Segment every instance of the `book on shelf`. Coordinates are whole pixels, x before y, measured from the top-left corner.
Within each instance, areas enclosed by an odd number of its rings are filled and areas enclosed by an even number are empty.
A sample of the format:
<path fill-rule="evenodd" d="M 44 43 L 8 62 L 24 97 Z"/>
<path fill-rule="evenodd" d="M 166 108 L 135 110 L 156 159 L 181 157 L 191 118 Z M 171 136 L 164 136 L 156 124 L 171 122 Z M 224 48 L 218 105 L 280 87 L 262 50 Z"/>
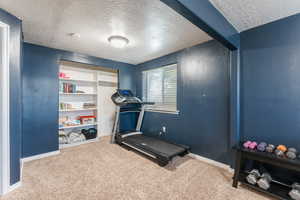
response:
<path fill-rule="evenodd" d="M 72 104 L 68 103 L 61 103 L 59 104 L 60 110 L 69 110 L 73 109 L 73 108 Z"/>
<path fill-rule="evenodd" d="M 96 109 L 97 107 L 95 103 L 89 102 L 60 102 L 59 105 L 59 109 L 62 110 L 81 110 L 92 109 Z"/>
<path fill-rule="evenodd" d="M 76 89 L 76 85 L 71 83 L 65 83 L 61 82 L 60 84 L 59 91 L 61 93 L 76 93 L 77 91 Z"/>
<path fill-rule="evenodd" d="M 83 103 L 83 108 L 86 109 L 91 109 L 96 108 L 96 104 L 94 103 Z"/>

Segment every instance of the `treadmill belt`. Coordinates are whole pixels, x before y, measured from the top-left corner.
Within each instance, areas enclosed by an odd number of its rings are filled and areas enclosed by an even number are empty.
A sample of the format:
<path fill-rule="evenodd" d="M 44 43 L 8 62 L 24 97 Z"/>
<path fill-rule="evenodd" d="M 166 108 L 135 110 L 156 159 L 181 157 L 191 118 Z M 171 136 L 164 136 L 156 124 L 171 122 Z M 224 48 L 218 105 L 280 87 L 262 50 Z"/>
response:
<path fill-rule="evenodd" d="M 142 135 L 135 135 L 124 138 L 123 141 L 128 144 L 143 150 L 165 157 L 168 159 L 170 159 L 175 156 L 186 151 L 188 149 L 181 146 L 177 145 L 152 137 L 147 136 L 140 134 Z"/>

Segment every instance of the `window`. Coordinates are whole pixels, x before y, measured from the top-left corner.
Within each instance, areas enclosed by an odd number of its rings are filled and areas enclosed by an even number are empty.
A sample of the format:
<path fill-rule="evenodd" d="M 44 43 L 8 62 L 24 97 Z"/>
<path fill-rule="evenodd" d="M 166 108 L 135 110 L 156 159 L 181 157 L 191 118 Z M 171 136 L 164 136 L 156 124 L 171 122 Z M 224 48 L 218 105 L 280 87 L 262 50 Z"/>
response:
<path fill-rule="evenodd" d="M 172 64 L 174 65 L 170 65 L 163 67 L 158 68 L 151 70 L 143 71 L 143 101 L 150 102 L 154 102 L 155 104 L 147 107 L 147 109 L 161 111 L 173 112 L 177 112 L 177 64 Z"/>

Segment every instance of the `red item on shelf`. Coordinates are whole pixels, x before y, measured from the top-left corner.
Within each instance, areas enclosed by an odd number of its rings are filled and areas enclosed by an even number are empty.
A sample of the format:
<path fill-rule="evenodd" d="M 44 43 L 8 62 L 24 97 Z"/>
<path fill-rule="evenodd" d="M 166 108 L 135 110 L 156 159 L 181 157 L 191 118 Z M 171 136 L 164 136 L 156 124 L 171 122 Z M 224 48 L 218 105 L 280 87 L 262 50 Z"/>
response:
<path fill-rule="evenodd" d="M 94 123 L 96 118 L 96 116 L 80 116 L 78 117 L 82 124 L 87 124 Z"/>
<path fill-rule="evenodd" d="M 90 118 L 96 118 L 96 116 L 79 116 L 79 119 Z"/>
<path fill-rule="evenodd" d="M 66 73 L 60 72 L 59 74 L 59 78 L 66 79 L 71 78 L 67 76 Z"/>

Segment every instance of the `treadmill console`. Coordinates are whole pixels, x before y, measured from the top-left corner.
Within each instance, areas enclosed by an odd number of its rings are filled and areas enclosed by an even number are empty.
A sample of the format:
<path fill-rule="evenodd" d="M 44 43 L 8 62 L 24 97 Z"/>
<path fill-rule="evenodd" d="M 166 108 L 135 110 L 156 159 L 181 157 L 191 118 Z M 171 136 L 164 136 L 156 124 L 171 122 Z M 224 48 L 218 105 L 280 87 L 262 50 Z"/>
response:
<path fill-rule="evenodd" d="M 139 98 L 135 97 L 131 91 L 130 90 L 126 90 L 118 89 L 116 93 L 113 94 L 111 98 L 113 102 L 117 105 L 124 106 L 130 104 L 142 104 L 142 102 Z"/>

